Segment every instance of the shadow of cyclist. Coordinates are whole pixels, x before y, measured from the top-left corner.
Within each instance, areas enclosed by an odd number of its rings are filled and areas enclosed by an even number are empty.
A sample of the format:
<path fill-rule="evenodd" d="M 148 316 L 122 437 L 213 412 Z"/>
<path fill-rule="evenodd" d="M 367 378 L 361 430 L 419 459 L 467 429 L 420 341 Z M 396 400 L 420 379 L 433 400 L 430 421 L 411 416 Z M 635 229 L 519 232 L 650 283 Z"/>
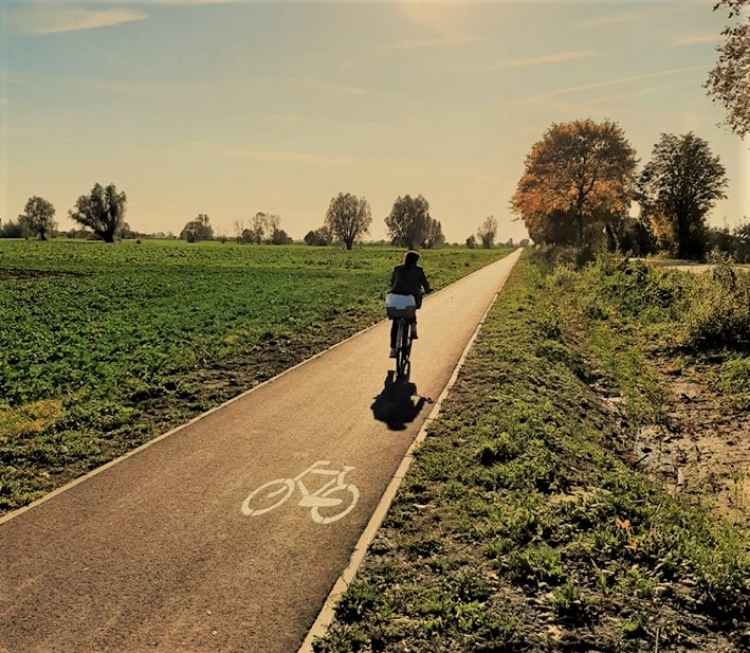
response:
<path fill-rule="evenodd" d="M 406 380 L 397 379 L 395 372 L 391 370 L 387 374 L 382 392 L 376 397 L 371 407 L 375 419 L 387 424 L 389 430 L 404 430 L 407 423 L 412 422 L 419 414 L 425 403 L 432 403 L 431 399 L 417 395 L 416 385 Z"/>

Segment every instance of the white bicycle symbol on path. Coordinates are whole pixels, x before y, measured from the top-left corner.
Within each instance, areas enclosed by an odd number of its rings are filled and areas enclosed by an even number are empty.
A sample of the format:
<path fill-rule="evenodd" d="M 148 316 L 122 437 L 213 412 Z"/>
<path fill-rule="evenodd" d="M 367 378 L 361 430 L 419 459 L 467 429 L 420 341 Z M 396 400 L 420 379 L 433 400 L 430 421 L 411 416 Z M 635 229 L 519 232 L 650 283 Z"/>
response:
<path fill-rule="evenodd" d="M 321 469 L 331 463 L 326 460 L 319 460 L 293 479 L 289 478 L 276 479 L 263 484 L 248 495 L 241 505 L 241 512 L 248 516 L 259 516 L 277 508 L 287 501 L 294 491 L 296 485 L 302 494 L 299 506 L 311 509 L 311 517 L 315 523 L 327 524 L 341 519 L 355 507 L 359 497 L 359 491 L 356 486 L 344 483 L 344 475 L 355 468 L 350 466 L 343 466 L 343 470 Z M 310 492 L 301 479 L 309 474 L 334 477 L 314 492 Z M 332 514 L 321 514 L 321 509 L 338 508 L 340 505 L 344 507 Z"/>

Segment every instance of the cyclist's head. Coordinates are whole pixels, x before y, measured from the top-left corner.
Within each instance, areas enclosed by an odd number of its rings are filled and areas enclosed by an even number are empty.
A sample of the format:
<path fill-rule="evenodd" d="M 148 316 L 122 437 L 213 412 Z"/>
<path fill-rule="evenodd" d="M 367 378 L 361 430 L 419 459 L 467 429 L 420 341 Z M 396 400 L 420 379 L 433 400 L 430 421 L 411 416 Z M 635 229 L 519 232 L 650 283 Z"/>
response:
<path fill-rule="evenodd" d="M 411 250 L 406 253 L 404 259 L 404 265 L 407 267 L 411 267 L 415 266 L 420 257 L 419 253 L 415 251 Z"/>

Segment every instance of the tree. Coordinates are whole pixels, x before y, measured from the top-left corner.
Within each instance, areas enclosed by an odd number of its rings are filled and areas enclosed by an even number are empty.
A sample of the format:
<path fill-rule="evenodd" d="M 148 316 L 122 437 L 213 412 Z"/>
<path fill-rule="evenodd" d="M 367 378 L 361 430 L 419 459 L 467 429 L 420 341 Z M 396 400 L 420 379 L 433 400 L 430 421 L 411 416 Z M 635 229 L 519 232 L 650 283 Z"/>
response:
<path fill-rule="evenodd" d="M 25 221 L 19 220 L 16 221 L 8 220 L 0 225 L 0 238 L 28 238 L 29 235 Z"/>
<path fill-rule="evenodd" d="M 439 247 L 445 243 L 445 239 L 440 222 L 431 218 L 429 221 L 426 234 L 422 242 L 422 247 L 425 249 L 431 249 Z"/>
<path fill-rule="evenodd" d="M 135 233 L 127 222 L 122 221 L 119 226 L 117 231 L 116 236 L 121 239 L 133 239 L 137 237 Z"/>
<path fill-rule="evenodd" d="M 713 156 L 706 141 L 690 133 L 678 137 L 671 134 L 662 134 L 652 153 L 652 159 L 644 168 L 639 178 L 637 198 L 641 208 L 641 218 L 650 222 L 660 248 L 671 249 L 678 258 L 689 259 L 700 259 L 705 252 L 708 240 L 706 217 L 716 200 L 726 198 L 723 189 L 728 182 L 718 156 Z"/>
<path fill-rule="evenodd" d="M 358 198 L 350 193 L 339 193 L 330 203 L 325 218 L 325 226 L 332 235 L 344 242 L 347 250 L 351 250 L 354 243 L 361 235 L 368 233 L 372 219 L 370 206 L 365 197 Z"/>
<path fill-rule="evenodd" d="M 259 244 L 264 241 L 266 234 L 269 229 L 269 223 L 267 213 L 259 212 L 252 218 L 251 223 L 250 232 L 252 236 L 250 242 L 257 244 Z"/>
<path fill-rule="evenodd" d="M 312 246 L 328 246 L 331 242 L 331 235 L 325 227 L 322 227 L 318 229 L 309 231 L 304 238 L 305 243 Z"/>
<path fill-rule="evenodd" d="M 125 213 L 127 198 L 124 192 L 118 193 L 113 183 L 104 188 L 97 182 L 88 196 L 83 195 L 78 198 L 74 210 L 69 211 L 70 218 L 82 225 L 90 229 L 105 242 L 112 243 Z"/>
<path fill-rule="evenodd" d="M 721 102 L 727 111 L 726 124 L 743 139 L 750 131 L 750 18 L 744 22 L 735 23 L 725 28 L 721 35 L 725 36 L 725 43 L 718 49 L 719 56 L 716 66 L 710 71 L 706 87 L 713 100 Z M 750 6 L 750 0 L 722 0 L 714 6 L 714 12 L 721 7 L 729 8 L 729 20 L 741 18 L 744 7 Z"/>
<path fill-rule="evenodd" d="M 635 152 L 616 123 L 608 121 L 600 123 L 588 119 L 552 125 L 540 141 L 534 144 L 525 162 L 525 169 L 511 202 L 513 211 L 521 217 L 532 239 L 539 243 L 573 243 L 579 246 L 601 234 L 604 226 L 621 221 L 627 213 L 631 198 L 636 165 Z"/>
<path fill-rule="evenodd" d="M 389 234 L 393 243 L 412 249 L 417 248 L 425 239 L 430 227 L 429 205 L 426 199 L 421 195 L 414 198 L 406 194 L 404 197 L 399 196 L 392 207 L 392 211 L 385 219 Z"/>
<path fill-rule="evenodd" d="M 482 243 L 482 248 L 489 249 L 493 247 L 498 227 L 497 220 L 492 216 L 488 216 L 480 226 L 478 229 L 477 234 Z"/>
<path fill-rule="evenodd" d="M 38 236 L 42 240 L 46 240 L 49 233 L 53 231 L 57 225 L 54 220 L 55 208 L 49 201 L 37 196 L 33 196 L 27 202 L 24 209 L 24 213 L 18 216 L 19 223 L 23 224 L 31 235 Z"/>
<path fill-rule="evenodd" d="M 237 243 L 239 244 L 243 242 L 243 236 L 245 229 L 244 224 L 244 220 L 240 219 L 234 222 L 233 225 L 235 233 L 235 238 Z"/>
<path fill-rule="evenodd" d="M 210 224 L 210 217 L 204 214 L 199 214 L 195 219 L 187 223 L 180 234 L 180 239 L 184 239 L 189 243 L 199 242 L 205 240 L 211 240 L 214 235 L 213 227 Z"/>
<path fill-rule="evenodd" d="M 655 238 L 650 223 L 646 220 L 636 218 L 628 216 L 623 221 L 620 231 L 616 234 L 617 246 L 622 254 L 643 257 L 653 253 L 656 249 L 656 245 Z"/>
<path fill-rule="evenodd" d="M 476 239 L 474 235 L 470 235 L 466 240 L 465 244 L 467 248 L 471 249 L 475 249 L 477 245 Z"/>
<path fill-rule="evenodd" d="M 272 233 L 269 243 L 273 245 L 284 245 L 293 243 L 293 239 L 289 236 L 285 230 L 276 227 Z"/>
<path fill-rule="evenodd" d="M 273 243 L 276 235 L 279 230 L 280 226 L 280 217 L 276 214 L 267 214 L 266 217 L 267 232 L 265 242 Z"/>

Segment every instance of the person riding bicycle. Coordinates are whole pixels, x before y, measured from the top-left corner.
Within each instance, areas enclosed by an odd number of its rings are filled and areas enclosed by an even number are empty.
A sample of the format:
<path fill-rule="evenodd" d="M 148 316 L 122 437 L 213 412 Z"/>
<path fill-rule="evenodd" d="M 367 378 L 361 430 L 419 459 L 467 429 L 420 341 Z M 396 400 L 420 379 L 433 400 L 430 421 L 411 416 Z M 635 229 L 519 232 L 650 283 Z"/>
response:
<path fill-rule="evenodd" d="M 405 253 L 403 263 L 394 267 L 390 281 L 390 293 L 401 295 L 412 295 L 415 299 L 417 309 L 421 307 L 423 294 L 421 289 L 424 289 L 424 294 L 429 294 L 432 290 L 422 268 L 416 264 L 420 256 L 418 252 L 410 250 Z M 390 353 L 390 358 L 397 358 L 396 341 L 398 330 L 398 322 L 393 319 L 391 328 L 390 341 L 391 348 Z M 412 339 L 418 339 L 416 317 L 411 320 Z"/>

